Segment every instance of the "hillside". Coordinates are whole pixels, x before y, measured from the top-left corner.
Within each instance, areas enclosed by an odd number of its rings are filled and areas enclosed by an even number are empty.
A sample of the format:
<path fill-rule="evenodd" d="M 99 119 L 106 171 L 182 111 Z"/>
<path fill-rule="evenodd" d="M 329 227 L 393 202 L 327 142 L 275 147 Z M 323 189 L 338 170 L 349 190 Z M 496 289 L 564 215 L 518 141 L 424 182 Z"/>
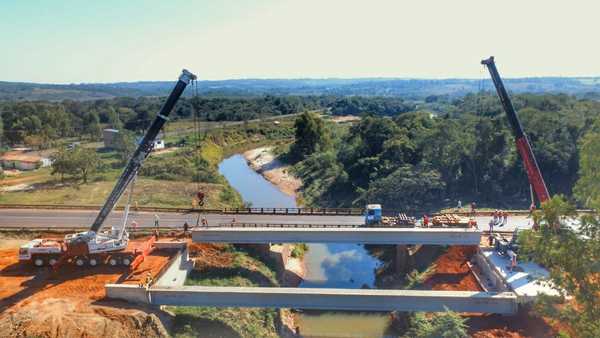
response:
<path fill-rule="evenodd" d="M 424 98 L 431 95 L 447 95 L 453 97 L 462 96 L 471 92 L 478 92 L 483 88 L 487 90 L 494 89 L 489 79 L 442 79 L 438 80 L 385 78 L 362 78 L 360 79 L 250 79 L 207 81 L 199 81 L 198 86 L 199 93 L 205 95 L 232 95 L 245 96 L 270 94 L 275 95 L 356 95 L 379 96 L 401 96 L 405 98 Z M 65 99 L 84 100 L 125 96 L 155 96 L 166 95 L 174 83 L 170 81 L 123 82 L 115 83 L 68 84 L 64 85 L 10 82 L 0 82 L 0 100 L 61 100 Z M 582 96 L 589 93 L 600 93 L 600 77 L 577 78 L 541 77 L 533 78 L 505 79 L 506 85 L 514 92 L 545 93 L 564 93 Z"/>

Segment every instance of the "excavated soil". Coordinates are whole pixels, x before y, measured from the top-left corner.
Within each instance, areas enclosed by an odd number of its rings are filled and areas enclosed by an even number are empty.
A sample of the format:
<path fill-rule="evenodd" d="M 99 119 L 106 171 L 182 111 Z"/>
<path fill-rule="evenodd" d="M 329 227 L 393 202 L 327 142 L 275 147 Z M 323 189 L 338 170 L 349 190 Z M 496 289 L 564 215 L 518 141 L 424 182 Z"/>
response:
<path fill-rule="evenodd" d="M 18 262 L 18 248 L 0 249 L 0 336 L 13 337 L 37 336 L 42 337 L 162 337 L 168 335 L 157 316 L 164 316 L 161 312 L 137 305 L 133 305 L 123 302 L 106 300 L 104 285 L 108 283 L 137 283 L 149 273 L 156 276 L 169 259 L 169 254 L 158 252 L 153 253 L 132 273 L 125 267 L 100 266 L 92 268 L 83 269 L 68 265 L 63 266 L 55 273 L 49 268 L 38 268 Z M 144 248 L 145 240 L 131 241 L 130 250 Z"/>
<path fill-rule="evenodd" d="M 467 314 L 463 317 L 468 318 L 469 333 L 476 338 L 501 338 L 554 337 L 557 331 L 542 318 L 534 316 L 529 312 L 523 312 L 513 316 Z M 474 246 L 453 246 L 435 260 L 436 268 L 435 273 L 425 281 L 425 285 L 432 290 L 465 291 L 483 291 L 467 264 L 478 248 Z"/>
<path fill-rule="evenodd" d="M 231 267 L 234 258 L 233 254 L 224 251 L 223 248 L 227 245 L 223 244 L 199 243 L 190 243 L 188 245 L 188 249 L 190 256 L 195 258 L 195 268 L 200 270 L 205 267 L 218 268 Z"/>
<path fill-rule="evenodd" d="M 470 269 L 467 263 L 476 251 L 478 247 L 468 246 L 451 246 L 446 252 L 436 259 L 434 263 L 436 267 L 435 273 L 425 281 L 425 286 L 432 290 L 463 291 L 483 291 Z"/>
<path fill-rule="evenodd" d="M 507 337 L 511 338 L 540 337 L 556 337 L 557 331 L 542 318 L 534 316 L 528 312 L 523 312 L 513 316 L 491 315 L 473 315 L 468 317 L 468 322 L 470 334 L 475 338 L 494 338 Z"/>

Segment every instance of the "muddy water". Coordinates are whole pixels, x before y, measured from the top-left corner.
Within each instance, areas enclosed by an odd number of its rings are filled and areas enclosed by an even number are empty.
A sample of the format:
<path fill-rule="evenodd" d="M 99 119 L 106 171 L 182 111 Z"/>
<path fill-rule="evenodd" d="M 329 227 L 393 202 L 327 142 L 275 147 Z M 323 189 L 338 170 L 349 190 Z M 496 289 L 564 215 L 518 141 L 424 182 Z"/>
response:
<path fill-rule="evenodd" d="M 375 279 L 374 270 L 382 263 L 369 255 L 362 245 L 350 244 L 309 244 L 309 250 L 305 255 L 306 277 L 299 287 L 350 288 L 373 287 Z M 390 326 L 390 318 L 388 313 L 365 313 L 321 311 L 305 311 L 297 314 L 297 324 L 300 328 L 301 334 L 305 337 L 383 337 L 394 336 Z M 244 201 L 252 203 L 252 207 L 296 207 L 295 199 L 284 193 L 250 168 L 242 155 L 236 154 L 222 161 L 219 166 L 219 171 L 241 195 Z"/>

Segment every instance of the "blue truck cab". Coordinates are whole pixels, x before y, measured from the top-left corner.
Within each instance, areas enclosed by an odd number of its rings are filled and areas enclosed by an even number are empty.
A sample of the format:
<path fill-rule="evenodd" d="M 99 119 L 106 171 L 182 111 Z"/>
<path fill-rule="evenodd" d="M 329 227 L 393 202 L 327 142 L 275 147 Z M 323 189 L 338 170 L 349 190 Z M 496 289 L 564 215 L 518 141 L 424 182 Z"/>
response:
<path fill-rule="evenodd" d="M 366 225 L 375 224 L 381 223 L 382 219 L 382 209 L 380 204 L 369 204 L 366 206 L 365 215 L 365 223 Z"/>

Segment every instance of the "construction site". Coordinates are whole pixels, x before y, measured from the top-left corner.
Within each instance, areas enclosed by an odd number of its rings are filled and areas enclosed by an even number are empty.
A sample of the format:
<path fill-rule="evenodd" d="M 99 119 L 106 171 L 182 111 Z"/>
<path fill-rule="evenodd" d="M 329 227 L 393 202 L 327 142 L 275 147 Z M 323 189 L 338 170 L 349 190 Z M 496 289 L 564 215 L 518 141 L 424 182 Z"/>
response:
<path fill-rule="evenodd" d="M 549 337 L 570 329 L 567 325 L 533 314 L 530 309 L 540 295 L 560 296 L 555 287 L 547 282 L 549 271 L 533 261 L 519 261 L 519 231 L 539 228 L 530 210 L 495 212 L 458 207 L 454 212 L 434 213 L 423 216 L 382 209 L 383 201 L 374 201 L 363 209 L 339 208 L 303 208 L 296 205 L 223 209 L 202 209 L 204 196 L 200 191 L 195 198 L 196 209 L 135 208 L 131 202 L 136 177 L 153 148 L 154 141 L 187 85 L 196 81 L 196 75 L 184 70 L 161 109 L 146 131 L 99 212 L 85 207 L 1 206 L 0 216 L 0 335 L 8 337 L 153 337 L 184 336 L 179 329 L 177 307 L 248 308 L 274 309 L 273 324 L 278 335 L 286 337 L 343 337 L 351 322 L 369 316 L 371 322 L 381 320 L 384 324 L 359 331 L 358 336 L 398 336 L 407 331 L 408 314 L 416 312 L 436 313 L 454 311 L 467 320 L 469 333 L 474 337 Z M 493 57 L 482 61 L 489 70 L 508 119 L 531 186 L 532 208 L 549 200 L 550 196 L 528 140 L 497 71 Z M 206 319 L 187 325 L 199 337 L 250 336 L 214 319 Z M 354 268 L 363 269 L 364 276 L 350 267 L 337 284 L 326 284 L 326 277 L 313 277 L 318 268 L 326 275 L 340 266 L 339 261 L 352 259 L 348 249 L 361 250 L 361 259 Z M 251 282 L 220 284 L 215 280 L 222 276 L 234 280 L 240 276 Z M 309 246 L 305 257 L 298 253 L 300 243 Z M 335 325 L 324 322 L 330 313 L 336 313 Z M 128 199 L 125 207 L 115 210 L 120 198 Z M 263 272 L 265 266 L 272 270 L 272 275 Z M 317 264 L 310 263 L 313 258 L 322 260 Z M 312 258 L 321 249 L 328 251 Z"/>

